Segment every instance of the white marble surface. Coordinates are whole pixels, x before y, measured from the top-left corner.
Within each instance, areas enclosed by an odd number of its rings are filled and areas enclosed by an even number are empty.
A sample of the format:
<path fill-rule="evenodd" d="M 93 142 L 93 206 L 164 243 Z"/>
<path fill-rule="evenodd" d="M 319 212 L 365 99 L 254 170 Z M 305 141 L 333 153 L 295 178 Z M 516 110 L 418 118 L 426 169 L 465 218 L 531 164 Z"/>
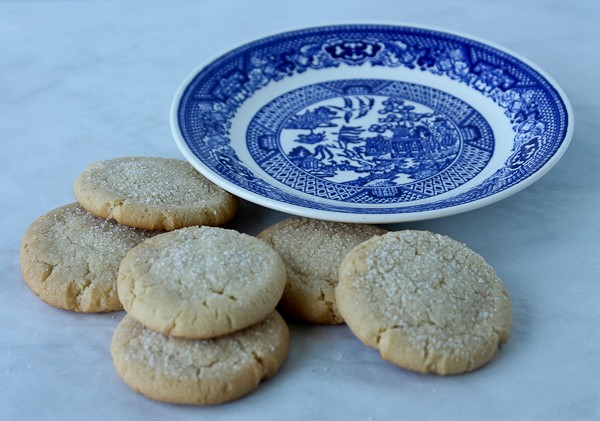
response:
<path fill-rule="evenodd" d="M 369 420 L 408 419 L 600 419 L 600 295 L 599 268 L 600 146 L 599 31 L 600 2 L 588 1 L 380 1 L 180 1 L 31 1 L 0 1 L 0 140 L 3 152 L 0 156 L 0 227 L 0 327 L 0 419 L 279 419 L 298 420 L 323 418 Z M 344 326 L 326 327 L 292 326 L 292 350 L 279 375 L 242 400 L 216 407 L 182 407 L 153 402 L 127 389 L 113 370 L 108 348 L 112 332 L 123 313 L 84 316 L 48 307 L 28 290 L 19 271 L 18 251 L 23 233 L 35 218 L 56 207 L 74 201 L 71 191 L 73 178 L 90 162 L 125 155 L 181 156 L 171 138 L 168 113 L 171 99 L 181 80 L 200 62 L 246 40 L 284 29 L 325 23 L 366 20 L 424 24 L 462 31 L 499 43 L 529 58 L 550 73 L 566 91 L 575 109 L 576 129 L 572 145 L 555 168 L 534 185 L 505 200 L 482 209 L 447 218 L 395 226 L 427 229 L 455 237 L 486 257 L 504 280 L 514 304 L 514 325 L 510 340 L 491 364 L 468 375 L 442 377 L 414 374 L 381 361 L 377 353 L 361 345 Z M 232 227 L 251 234 L 286 216 L 244 202 Z"/>

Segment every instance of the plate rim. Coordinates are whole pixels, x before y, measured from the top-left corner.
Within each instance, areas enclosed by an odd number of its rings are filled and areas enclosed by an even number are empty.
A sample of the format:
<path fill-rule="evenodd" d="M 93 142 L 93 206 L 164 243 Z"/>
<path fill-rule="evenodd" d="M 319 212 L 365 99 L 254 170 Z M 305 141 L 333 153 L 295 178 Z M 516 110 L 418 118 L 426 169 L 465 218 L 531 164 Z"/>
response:
<path fill-rule="evenodd" d="M 187 161 L 206 178 L 223 189 L 240 198 L 271 209 L 303 217 L 350 223 L 376 223 L 381 224 L 411 222 L 444 217 L 462 213 L 484 207 L 502 200 L 519 192 L 536 182 L 551 170 L 563 156 L 571 143 L 574 131 L 574 114 L 572 105 L 564 90 L 549 73 L 532 61 L 511 49 L 492 41 L 460 31 L 452 30 L 441 27 L 411 23 L 367 20 L 360 22 L 338 22 L 299 27 L 271 32 L 239 43 L 216 54 L 201 62 L 181 81 L 173 97 L 170 107 L 170 129 L 176 145 Z M 460 37 L 486 45 L 511 56 L 537 72 L 555 91 L 564 104 L 566 119 L 566 131 L 561 144 L 543 166 L 523 180 L 512 186 L 491 195 L 469 202 L 437 209 L 413 212 L 381 213 L 349 213 L 310 208 L 262 196 L 246 189 L 226 179 L 204 164 L 189 148 L 179 127 L 179 108 L 182 98 L 190 84 L 203 70 L 222 57 L 248 45 L 295 32 L 325 28 L 343 27 L 346 26 L 383 26 L 427 30 Z M 319 198 L 314 198 L 315 203 Z"/>

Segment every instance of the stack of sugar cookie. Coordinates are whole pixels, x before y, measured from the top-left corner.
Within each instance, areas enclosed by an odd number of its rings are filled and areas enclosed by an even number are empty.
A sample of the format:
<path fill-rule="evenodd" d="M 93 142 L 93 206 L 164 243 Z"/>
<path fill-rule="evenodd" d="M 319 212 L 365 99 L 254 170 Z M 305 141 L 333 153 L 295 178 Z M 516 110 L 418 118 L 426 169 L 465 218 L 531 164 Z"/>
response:
<path fill-rule="evenodd" d="M 489 362 L 507 339 L 512 321 L 512 307 L 503 283 L 483 258 L 454 239 L 425 231 L 388 231 L 372 225 L 332 222 L 293 217 L 266 228 L 256 237 L 217 227 L 233 218 L 239 200 L 210 182 L 186 162 L 173 159 L 136 157 L 115 159 L 90 165 L 74 182 L 75 203 L 54 210 L 35 221 L 26 232 L 21 249 L 21 265 L 24 279 L 33 292 L 52 306 L 80 312 L 98 312 L 124 309 L 128 312 L 115 330 L 110 350 L 117 373 L 133 389 L 153 399 L 182 404 L 218 404 L 238 398 L 255 389 L 262 380 L 275 375 L 288 354 L 290 337 L 286 323 L 275 309 L 296 320 L 318 324 L 346 324 L 365 345 L 379 350 L 383 358 L 407 369 L 425 373 L 454 374 L 471 371 Z"/>
<path fill-rule="evenodd" d="M 462 244 L 447 237 L 424 231 L 406 231 L 388 232 L 375 226 L 329 222 L 293 217 L 265 229 L 258 236 L 279 252 L 286 264 L 289 279 L 279 307 L 285 314 L 297 319 L 318 324 L 333 324 L 345 322 L 356 336 L 366 345 L 379 350 L 383 358 L 405 368 L 425 373 L 454 374 L 471 371 L 489 362 L 495 355 L 500 344 L 507 342 L 512 320 L 511 304 L 504 285 L 484 259 Z"/>
<path fill-rule="evenodd" d="M 77 202 L 54 210 L 35 221 L 26 232 L 21 249 L 21 263 L 24 279 L 32 291 L 47 303 L 60 308 L 81 312 L 100 312 L 124 309 L 129 312 L 116 328 L 111 347 L 114 365 L 118 373 L 129 386 L 149 397 L 173 403 L 206 404 L 226 402 L 246 394 L 277 371 L 287 355 L 289 347 L 288 327 L 275 309 L 286 283 L 285 267 L 279 255 L 261 240 L 237 232 L 215 227 L 231 220 L 237 208 L 238 199 L 208 181 L 186 162 L 174 159 L 133 157 L 115 159 L 92 164 L 75 180 L 74 191 Z"/>
<path fill-rule="evenodd" d="M 271 377 L 279 368 L 287 355 L 289 347 L 289 332 L 286 324 L 275 308 L 282 295 L 286 281 L 285 266 L 278 254 L 269 246 L 256 238 L 231 230 L 212 227 L 190 227 L 158 235 L 133 248 L 122 260 L 118 275 L 118 294 L 128 314 L 116 328 L 111 348 L 115 368 L 124 381 L 133 389 L 151 398 L 174 403 L 195 404 L 213 404 L 227 402 L 249 393 L 264 379 Z"/>
<path fill-rule="evenodd" d="M 58 208 L 42 216 L 29 227 L 22 241 L 20 259 L 23 276 L 29 288 L 45 302 L 59 308 L 80 312 L 102 312 L 120 310 L 122 306 L 117 297 L 116 280 L 119 263 L 129 249 L 162 230 L 169 230 L 190 225 L 217 225 L 227 222 L 237 210 L 237 199 L 205 179 L 189 164 L 181 160 L 160 158 L 133 157 L 115 159 L 90 165 L 75 181 L 74 192 L 78 202 Z"/>

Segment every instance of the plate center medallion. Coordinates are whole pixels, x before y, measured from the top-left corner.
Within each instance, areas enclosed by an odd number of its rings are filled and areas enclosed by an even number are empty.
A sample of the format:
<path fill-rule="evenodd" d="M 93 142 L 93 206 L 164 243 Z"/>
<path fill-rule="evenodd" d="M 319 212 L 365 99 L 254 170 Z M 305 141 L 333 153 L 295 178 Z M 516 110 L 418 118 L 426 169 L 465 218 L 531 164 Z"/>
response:
<path fill-rule="evenodd" d="M 305 86 L 284 93 L 261 108 L 253 117 L 247 131 L 246 140 L 251 156 L 265 172 L 278 181 L 296 190 L 323 198 L 358 203 L 372 203 L 374 198 L 381 203 L 404 202 L 428 198 L 450 191 L 466 183 L 482 171 L 492 157 L 494 146 L 494 138 L 491 128 L 482 115 L 467 103 L 447 93 L 427 86 L 404 82 L 375 79 L 351 79 L 324 82 Z"/>

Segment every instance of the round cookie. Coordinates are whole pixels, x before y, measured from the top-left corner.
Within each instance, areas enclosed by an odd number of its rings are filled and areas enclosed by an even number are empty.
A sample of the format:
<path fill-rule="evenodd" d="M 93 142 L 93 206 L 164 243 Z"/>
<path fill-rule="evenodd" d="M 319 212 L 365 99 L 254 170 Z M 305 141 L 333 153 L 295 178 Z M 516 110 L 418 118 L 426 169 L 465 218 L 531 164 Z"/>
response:
<path fill-rule="evenodd" d="M 45 302 L 56 307 L 81 312 L 102 312 L 120 310 L 122 307 L 117 295 L 116 282 L 120 261 L 130 249 L 157 232 L 132 228 L 120 225 L 114 221 L 98 218 L 75 203 L 55 209 L 34 221 L 25 233 L 20 250 L 20 261 L 23 277 L 29 288 Z"/>
<path fill-rule="evenodd" d="M 337 324 L 344 322 L 336 306 L 334 289 L 338 281 L 338 267 L 348 252 L 358 244 L 376 235 L 381 235 L 387 231 L 372 225 L 331 222 L 305 218 L 293 217 L 271 226 L 260 233 L 258 237 L 272 246 L 282 256 L 287 268 L 287 284 L 279 308 L 289 315 L 300 320 L 321 324 Z"/>
<path fill-rule="evenodd" d="M 504 286 L 491 267 L 478 255 L 464 245 L 448 237 L 424 231 L 400 231 L 373 238 L 357 246 L 344 259 L 339 270 L 340 279 L 336 291 L 338 307 L 352 331 L 366 345 L 379 350 L 383 358 L 405 368 L 424 373 L 455 374 L 473 370 L 489 362 L 496 354 L 499 344 L 507 342 L 512 320 L 511 304 Z"/>
<path fill-rule="evenodd" d="M 256 388 L 261 380 L 273 377 L 287 356 L 289 348 L 289 333 L 286 323 L 276 311 L 264 320 L 239 332 L 211 339 L 192 339 L 178 338 L 150 330 L 128 315 L 118 324 L 112 339 L 111 352 L 116 371 L 126 384 L 134 390 L 150 398 L 171 403 L 188 404 L 216 404 L 231 401 L 247 394 Z"/>
<path fill-rule="evenodd" d="M 74 193 L 78 202 L 89 211 L 104 218 L 112 218 L 122 224 L 134 227 L 149 229 L 159 229 L 169 231 L 183 227 L 197 225 L 220 225 L 230 220 L 237 209 L 238 199 L 206 179 L 187 162 L 175 159 L 144 157 L 125 157 L 95 163 L 88 166 L 76 179 L 74 185 Z"/>
<path fill-rule="evenodd" d="M 261 320 L 274 310 L 284 290 L 286 278 L 284 264 L 280 257 L 270 246 L 256 238 L 232 230 L 204 226 L 185 228 L 156 236 L 131 250 L 121 262 L 118 275 L 118 295 L 125 309 L 135 318 L 152 329 L 167 334 L 190 338 L 208 338 L 233 332 L 247 327 Z"/>

